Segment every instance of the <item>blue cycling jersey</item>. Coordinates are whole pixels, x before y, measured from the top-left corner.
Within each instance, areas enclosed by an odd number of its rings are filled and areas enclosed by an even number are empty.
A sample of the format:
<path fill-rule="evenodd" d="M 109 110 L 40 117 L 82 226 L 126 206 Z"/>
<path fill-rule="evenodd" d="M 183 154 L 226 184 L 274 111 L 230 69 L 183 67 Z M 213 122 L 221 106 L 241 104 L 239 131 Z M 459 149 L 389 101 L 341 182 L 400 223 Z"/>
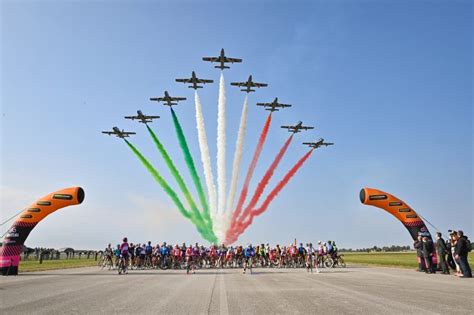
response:
<path fill-rule="evenodd" d="M 244 256 L 248 258 L 250 257 L 254 257 L 255 255 L 255 249 L 253 248 L 245 248 L 244 252 Z"/>
<path fill-rule="evenodd" d="M 152 246 L 148 245 L 148 247 L 147 245 L 145 251 L 147 254 L 151 254 L 152 252 Z"/>
<path fill-rule="evenodd" d="M 169 254 L 169 250 L 166 246 L 162 246 L 164 247 L 161 247 L 161 254 L 163 255 L 167 255 Z"/>

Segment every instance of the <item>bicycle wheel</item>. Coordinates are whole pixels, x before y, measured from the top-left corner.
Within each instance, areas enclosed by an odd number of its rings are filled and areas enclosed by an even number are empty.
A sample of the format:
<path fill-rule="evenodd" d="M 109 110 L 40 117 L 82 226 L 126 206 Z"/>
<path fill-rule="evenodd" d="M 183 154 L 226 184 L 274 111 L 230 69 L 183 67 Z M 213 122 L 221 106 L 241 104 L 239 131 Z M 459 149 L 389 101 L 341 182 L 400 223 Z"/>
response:
<path fill-rule="evenodd" d="M 327 268 L 331 268 L 334 267 L 334 260 L 332 258 L 328 257 L 329 258 L 326 258 L 324 262 L 324 266 Z"/>

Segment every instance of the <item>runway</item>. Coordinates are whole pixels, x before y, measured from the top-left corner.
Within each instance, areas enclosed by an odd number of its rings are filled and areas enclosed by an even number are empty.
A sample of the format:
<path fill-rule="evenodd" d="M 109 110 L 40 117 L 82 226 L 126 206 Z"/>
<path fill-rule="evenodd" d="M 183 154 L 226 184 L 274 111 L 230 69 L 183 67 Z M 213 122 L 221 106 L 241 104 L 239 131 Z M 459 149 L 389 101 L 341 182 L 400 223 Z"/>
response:
<path fill-rule="evenodd" d="M 472 314 L 473 307 L 474 279 L 459 279 L 453 276 L 421 274 L 412 270 L 389 268 L 363 267 L 324 270 L 319 274 L 311 274 L 301 269 L 255 269 L 253 274 L 242 274 L 241 269 L 227 270 L 199 270 L 193 275 L 186 275 L 184 271 L 132 271 L 127 275 L 119 275 L 114 271 L 99 271 L 96 267 L 21 274 L 15 277 L 0 277 L 0 314 L 123 313 L 202 314 L 309 314 L 320 313 L 339 314 L 343 313 L 358 314 L 420 314 L 424 312 L 444 314 Z"/>

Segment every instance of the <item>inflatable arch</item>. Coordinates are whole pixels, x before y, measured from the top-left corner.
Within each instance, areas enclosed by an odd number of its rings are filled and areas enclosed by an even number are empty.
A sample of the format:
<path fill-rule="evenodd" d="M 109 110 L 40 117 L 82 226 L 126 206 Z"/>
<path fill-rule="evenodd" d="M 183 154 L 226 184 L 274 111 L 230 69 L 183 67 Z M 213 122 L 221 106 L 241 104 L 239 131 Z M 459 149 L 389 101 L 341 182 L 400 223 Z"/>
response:
<path fill-rule="evenodd" d="M 0 268 L 2 275 L 14 275 L 18 274 L 18 268 L 21 252 L 25 241 L 32 230 L 37 224 L 47 216 L 59 209 L 69 206 L 80 204 L 84 199 L 85 195 L 84 190 L 80 187 L 73 187 L 60 190 L 52 193 L 41 198 L 20 213 L 13 224 L 7 232 L 3 240 L 2 246 L 0 249 Z"/>
<path fill-rule="evenodd" d="M 414 241 L 416 240 L 419 234 L 432 238 L 430 233 L 424 222 L 414 210 L 401 200 L 392 195 L 377 189 L 367 188 L 363 188 L 360 192 L 360 200 L 363 204 L 377 207 L 383 209 L 398 219 L 407 229 Z"/>

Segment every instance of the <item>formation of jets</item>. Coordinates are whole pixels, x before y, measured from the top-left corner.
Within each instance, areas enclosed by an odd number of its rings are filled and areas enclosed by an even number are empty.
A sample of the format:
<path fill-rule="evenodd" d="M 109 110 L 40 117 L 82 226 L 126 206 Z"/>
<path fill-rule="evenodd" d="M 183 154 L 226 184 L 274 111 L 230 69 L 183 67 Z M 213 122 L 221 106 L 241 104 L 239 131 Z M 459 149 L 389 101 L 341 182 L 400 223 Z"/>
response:
<path fill-rule="evenodd" d="M 258 103 L 255 105 L 265 107 L 265 110 L 272 111 L 270 112 L 279 111 L 278 107 L 279 108 L 283 108 L 290 107 L 293 105 L 280 103 L 278 101 L 278 97 L 277 97 L 270 103 Z"/>
<path fill-rule="evenodd" d="M 199 79 L 196 75 L 194 71 L 192 71 L 192 73 L 191 78 L 187 79 L 176 79 L 176 82 L 188 83 L 192 84 L 191 85 L 187 87 L 195 89 L 202 88 L 202 86 L 197 85 L 200 84 L 213 83 L 213 80 L 201 79 Z"/>
<path fill-rule="evenodd" d="M 224 49 L 222 48 L 219 56 L 217 57 L 203 57 L 202 60 L 204 61 L 213 62 L 211 63 L 217 62 L 220 64 L 214 67 L 216 68 L 220 68 L 221 70 L 228 69 L 231 67 L 225 66 L 225 63 L 239 63 L 243 61 L 241 60 L 243 59 L 226 57 L 225 54 Z"/>
<path fill-rule="evenodd" d="M 285 126 L 281 126 L 281 128 L 288 129 L 288 131 L 294 133 L 298 133 L 302 131 L 303 130 L 307 130 L 314 129 L 314 127 L 310 126 L 304 126 L 302 122 L 303 121 L 299 121 L 296 125 Z"/>
<path fill-rule="evenodd" d="M 136 116 L 126 116 L 123 118 L 128 119 L 135 120 L 139 120 L 140 123 L 145 123 L 143 124 L 151 123 L 153 119 L 157 119 L 161 117 L 159 116 L 152 116 L 144 115 L 141 110 L 138 110 Z"/>
<path fill-rule="evenodd" d="M 225 64 L 232 63 L 238 63 L 242 62 L 242 59 L 229 57 L 225 56 L 224 49 L 221 49 L 219 57 L 203 57 L 202 60 L 219 64 L 214 67 L 222 70 L 231 68 Z M 267 87 L 269 84 L 254 82 L 252 76 L 251 74 L 246 82 L 232 82 L 231 85 L 240 87 L 242 91 L 248 93 L 255 92 L 255 88 Z M 189 84 L 189 88 L 197 89 L 202 88 L 201 84 L 213 83 L 213 80 L 203 79 L 198 78 L 195 72 L 193 70 L 190 78 L 174 79 L 178 82 Z M 160 97 L 154 97 L 150 98 L 150 101 L 162 102 L 167 106 L 178 105 L 178 102 L 186 100 L 186 97 L 174 97 L 169 95 L 168 91 L 164 91 L 164 96 Z M 273 101 L 268 103 L 258 103 L 255 105 L 265 107 L 265 110 L 272 111 L 270 112 L 278 111 L 282 108 L 287 108 L 293 105 L 280 103 L 279 104 L 277 96 Z M 138 110 L 136 116 L 125 116 L 124 119 L 137 120 L 141 123 L 147 124 L 161 117 L 159 116 L 151 116 L 143 114 L 141 110 Z M 304 126 L 300 120 L 296 125 L 282 126 L 281 127 L 294 134 L 315 128 L 311 126 Z M 129 132 L 121 130 L 117 127 L 113 127 L 111 131 L 102 131 L 103 134 L 114 135 L 122 139 L 130 136 L 136 134 L 135 132 Z M 321 138 L 314 142 L 303 142 L 303 145 L 306 145 L 314 149 L 324 146 L 334 145 L 334 143 L 325 142 L 323 138 Z"/>
<path fill-rule="evenodd" d="M 334 143 L 323 142 L 326 141 L 322 138 L 321 138 L 315 142 L 303 142 L 303 145 L 306 145 L 310 147 L 315 149 L 320 147 L 322 146 L 326 146 L 334 145 Z"/>
<path fill-rule="evenodd" d="M 118 127 L 114 127 L 113 126 L 112 131 L 102 131 L 103 134 L 114 135 L 122 139 L 130 136 L 136 134 L 135 132 L 127 132 L 122 129 L 121 131 Z"/>
<path fill-rule="evenodd" d="M 247 81 L 243 82 L 232 82 L 231 85 L 233 86 L 244 87 L 246 88 L 240 90 L 247 93 L 254 92 L 256 91 L 251 88 L 255 87 L 259 88 L 268 86 L 269 85 L 265 83 L 261 83 L 253 82 L 252 75 L 250 75 Z"/>
<path fill-rule="evenodd" d="M 150 101 L 164 102 L 164 105 L 170 106 L 177 105 L 179 101 L 182 101 L 187 99 L 184 97 L 173 97 L 169 95 L 168 91 L 165 91 L 163 97 L 154 97 L 150 98 Z"/>

